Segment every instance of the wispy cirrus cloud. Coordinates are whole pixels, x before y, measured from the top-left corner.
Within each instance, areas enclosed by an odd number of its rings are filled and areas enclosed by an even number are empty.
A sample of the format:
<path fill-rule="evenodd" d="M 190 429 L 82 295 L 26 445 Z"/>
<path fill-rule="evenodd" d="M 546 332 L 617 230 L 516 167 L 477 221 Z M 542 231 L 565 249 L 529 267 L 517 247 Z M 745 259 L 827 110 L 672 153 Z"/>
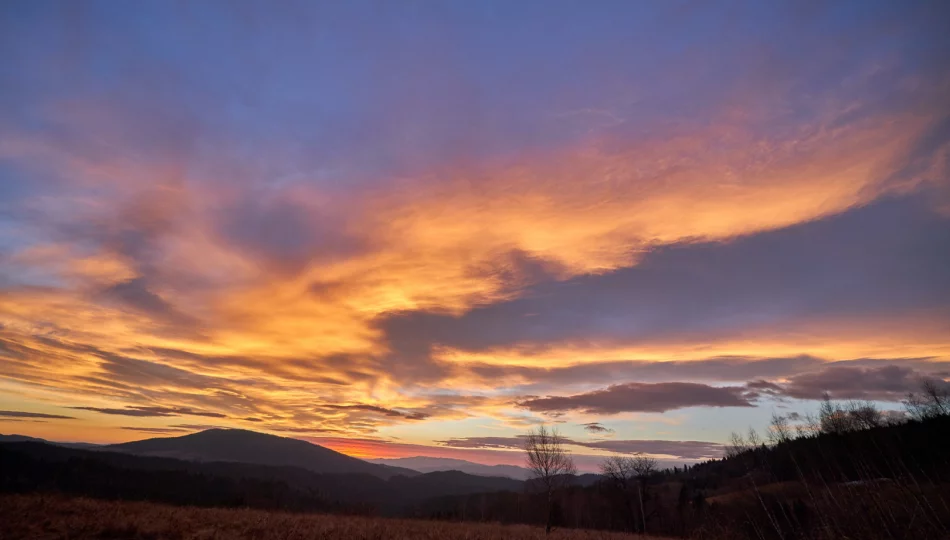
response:
<path fill-rule="evenodd" d="M 157 294 L 148 289 L 145 278 L 140 277 L 112 284 L 101 293 L 104 298 L 117 300 L 124 305 L 144 312 L 157 319 L 166 320 L 177 325 L 195 324 L 194 320 L 180 312 Z"/>
<path fill-rule="evenodd" d="M 409 412 L 390 409 L 374 405 L 364 404 L 338 405 L 325 404 L 319 407 L 323 409 L 346 411 L 361 411 L 370 413 L 374 413 L 389 417 L 403 418 L 410 420 L 423 420 L 429 417 L 429 414 L 422 412 Z"/>

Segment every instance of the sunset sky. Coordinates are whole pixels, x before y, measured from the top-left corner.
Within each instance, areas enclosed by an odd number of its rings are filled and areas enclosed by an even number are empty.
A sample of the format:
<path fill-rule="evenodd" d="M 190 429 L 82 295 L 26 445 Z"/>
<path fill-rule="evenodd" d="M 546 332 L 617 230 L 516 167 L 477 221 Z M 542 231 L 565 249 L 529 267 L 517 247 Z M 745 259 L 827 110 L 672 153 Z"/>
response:
<path fill-rule="evenodd" d="M 66 441 L 115 442 L 231 426 L 305 439 L 361 457 L 447 456 L 489 463 L 522 463 L 519 435 L 544 422 L 559 427 L 585 470 L 609 452 L 646 452 L 669 462 L 718 458 L 730 432 L 765 427 L 773 413 L 796 419 L 815 410 L 823 391 L 838 399 L 868 399 L 894 411 L 923 378 L 950 380 L 950 3 L 939 1 L 772 2 L 500 1 L 316 2 L 20 1 L 0 4 L 0 431 Z"/>

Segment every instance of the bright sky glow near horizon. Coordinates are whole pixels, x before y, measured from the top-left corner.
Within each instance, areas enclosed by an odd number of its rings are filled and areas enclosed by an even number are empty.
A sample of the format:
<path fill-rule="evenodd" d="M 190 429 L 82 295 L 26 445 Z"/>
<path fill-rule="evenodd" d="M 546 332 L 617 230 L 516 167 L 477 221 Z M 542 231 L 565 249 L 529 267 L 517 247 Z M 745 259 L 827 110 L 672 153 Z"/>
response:
<path fill-rule="evenodd" d="M 646 452 L 672 462 L 718 457 L 730 431 L 764 427 L 772 414 L 810 413 L 824 391 L 839 399 L 870 399 L 893 411 L 922 378 L 950 379 L 950 4 L 941 1 L 769 2 L 467 2 L 13 1 L 0 4 L 0 431 L 60 440 L 115 442 L 231 426 L 306 439 L 361 457 L 447 456 L 489 463 L 521 463 L 518 436 L 539 423 L 556 423 L 586 469 L 609 452 Z"/>

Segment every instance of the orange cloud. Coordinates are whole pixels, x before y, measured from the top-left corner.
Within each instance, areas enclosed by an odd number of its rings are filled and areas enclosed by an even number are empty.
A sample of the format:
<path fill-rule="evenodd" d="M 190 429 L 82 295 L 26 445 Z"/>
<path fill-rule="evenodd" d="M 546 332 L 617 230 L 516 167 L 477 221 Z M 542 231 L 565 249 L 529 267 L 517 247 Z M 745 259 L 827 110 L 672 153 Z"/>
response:
<path fill-rule="evenodd" d="M 383 425 L 410 421 L 404 416 L 314 409 L 317 398 L 457 418 L 478 414 L 509 422 L 511 400 L 495 396 L 480 402 L 441 408 L 425 391 L 449 383 L 457 393 L 485 391 L 485 383 L 454 367 L 474 364 L 557 367 L 625 359 L 666 360 L 728 355 L 768 356 L 810 354 L 826 358 L 950 356 L 938 323 L 902 325 L 899 331 L 876 333 L 873 324 L 851 329 L 852 322 L 782 333 L 758 328 L 725 339 L 648 343 L 557 343 L 542 351 L 514 347 L 478 352 L 436 347 L 434 360 L 448 367 L 446 375 L 421 383 L 387 370 L 379 360 L 394 352 L 378 321 L 395 313 L 426 310 L 459 316 L 475 307 L 514 298 L 534 281 L 608 272 L 637 264 L 642 254 L 659 246 L 694 241 L 722 241 L 822 218 L 916 186 L 918 178 L 894 178 L 905 156 L 931 123 L 925 116 L 876 116 L 848 124 L 836 115 L 782 136 L 763 137 L 751 126 L 725 124 L 638 140 L 611 139 L 470 169 L 445 167 L 413 179 L 394 180 L 346 194 L 302 186 L 278 187 L 260 194 L 307 216 L 295 224 L 322 235 L 342 235 L 360 247 L 325 257 L 307 253 L 286 263 L 229 237 L 219 217 L 250 196 L 247 186 L 212 174 L 190 179 L 176 163 L 89 159 L 43 142 L 2 142 L 3 154 L 32 163 L 40 156 L 70 178 L 61 193 L 42 195 L 28 205 L 56 226 L 51 241 L 26 246 L 10 259 L 20 272 L 45 276 L 43 285 L 8 288 L 0 294 L 0 323 L 5 341 L 26 349 L 4 366 L 4 377 L 37 390 L 43 401 L 108 409 L 127 406 L 194 407 L 229 416 L 228 425 L 248 425 L 240 418 L 265 417 L 265 428 L 368 433 Z"/>

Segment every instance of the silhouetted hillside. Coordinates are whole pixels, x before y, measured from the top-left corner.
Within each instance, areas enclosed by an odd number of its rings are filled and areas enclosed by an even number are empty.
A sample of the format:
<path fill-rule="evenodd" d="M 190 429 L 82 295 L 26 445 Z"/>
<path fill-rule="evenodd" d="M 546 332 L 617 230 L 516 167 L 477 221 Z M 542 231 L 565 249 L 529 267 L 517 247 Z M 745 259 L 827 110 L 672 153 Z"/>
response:
<path fill-rule="evenodd" d="M 398 475 L 385 479 L 366 473 L 322 474 L 298 467 L 261 465 L 235 462 L 206 462 L 114 452 L 81 450 L 34 442 L 0 443 L 0 491 L 21 493 L 36 492 L 55 492 L 112 499 L 153 501 L 204 506 L 243 506 L 297 510 L 318 510 L 395 515 L 414 513 L 414 506 L 429 498 L 482 492 L 519 491 L 523 489 L 523 482 L 511 479 L 475 476 L 455 471 L 420 474 L 411 477 Z"/>
<path fill-rule="evenodd" d="M 80 450 L 34 442 L 0 443 L 0 491 L 10 493 L 61 493 L 108 499 L 153 501 L 196 506 L 249 507 L 292 510 L 338 510 L 321 495 L 313 491 L 292 487 L 280 479 L 282 470 L 273 474 L 248 466 L 229 464 L 221 467 L 162 458 L 151 458 L 117 453 Z"/>
<path fill-rule="evenodd" d="M 487 465 L 459 459 L 421 456 L 414 457 L 383 459 L 373 459 L 369 462 L 385 465 L 409 468 L 424 473 L 442 471 L 460 471 L 471 475 L 505 477 L 521 480 L 527 479 L 530 473 L 526 468 L 512 465 Z"/>
<path fill-rule="evenodd" d="M 485 465 L 460 459 L 420 456 L 386 459 L 372 459 L 368 461 L 382 465 L 388 465 L 392 467 L 404 467 L 424 473 L 442 471 L 457 471 L 478 476 L 502 476 L 519 480 L 526 480 L 530 474 L 529 470 L 515 465 Z"/>
<path fill-rule="evenodd" d="M 522 491 L 525 482 L 504 477 L 491 477 L 472 475 L 458 471 L 440 471 L 420 475 L 413 477 L 394 477 L 388 483 L 398 491 L 406 491 L 427 494 L 422 497 L 413 497 L 418 501 L 432 496 L 436 496 L 502 491 Z"/>
<path fill-rule="evenodd" d="M 319 473 L 364 473 L 386 479 L 396 475 L 414 476 L 420 473 L 410 469 L 370 463 L 305 441 L 238 429 L 212 429 L 179 437 L 155 438 L 126 443 L 103 446 L 102 449 L 155 457 L 167 457 L 186 460 L 236 462 L 262 465 L 298 467 Z"/>
<path fill-rule="evenodd" d="M 100 445 L 90 443 L 76 442 L 67 442 L 51 441 L 40 438 L 14 434 L 8 435 L 0 434 L 0 443 L 5 442 L 35 442 L 80 449 L 92 449 L 99 448 Z"/>
<path fill-rule="evenodd" d="M 768 444 L 752 429 L 744 442 L 739 436 L 728 457 L 682 468 L 659 471 L 643 478 L 621 483 L 593 475 L 583 475 L 553 497 L 557 522 L 563 526 L 593 529 L 613 529 L 672 536 L 761 540 L 779 539 L 874 538 L 950 538 L 950 416 L 950 401 L 938 403 L 918 419 L 891 421 L 865 404 L 836 404 L 827 401 L 814 424 L 792 432 L 780 422 L 770 427 Z M 421 515 L 435 518 L 542 524 L 547 516 L 540 489 L 528 480 L 525 491 L 452 495 L 426 501 Z"/>
<path fill-rule="evenodd" d="M 49 443 L 49 441 L 39 438 L 13 434 L 9 435 L 0 434 L 0 443 L 9 442 L 30 442 L 45 443 Z"/>
<path fill-rule="evenodd" d="M 778 482 L 820 479 L 824 482 L 857 482 L 875 479 L 913 478 L 922 481 L 950 482 L 950 415 L 919 421 L 910 421 L 893 425 L 880 425 L 872 428 L 820 433 L 813 436 L 792 438 L 770 445 L 747 445 L 730 457 L 695 464 L 683 477 L 701 481 L 710 487 L 717 486 L 758 473 Z"/>

